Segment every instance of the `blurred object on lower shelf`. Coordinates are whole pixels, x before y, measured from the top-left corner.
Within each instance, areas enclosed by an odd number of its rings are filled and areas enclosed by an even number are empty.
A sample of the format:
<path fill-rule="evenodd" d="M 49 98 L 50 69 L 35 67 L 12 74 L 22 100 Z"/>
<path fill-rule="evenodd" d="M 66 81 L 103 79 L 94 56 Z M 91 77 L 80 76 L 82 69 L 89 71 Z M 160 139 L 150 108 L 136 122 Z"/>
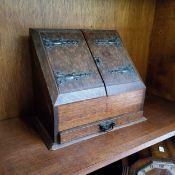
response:
<path fill-rule="evenodd" d="M 122 175 L 175 175 L 175 144 L 173 141 L 173 139 L 170 139 L 152 146 L 122 160 L 123 167 L 123 171 Z M 138 160 L 134 161 L 132 157 L 136 160 L 138 156 Z"/>
<path fill-rule="evenodd" d="M 121 161 L 117 161 L 109 165 L 99 169 L 87 175 L 121 175 L 122 173 L 122 161 L 120 160 Z"/>
<path fill-rule="evenodd" d="M 89 174 L 90 175 L 141 175 L 175 175 L 175 141 L 174 143 L 175 138 L 171 138 L 171 139 L 164 141 L 152 146 L 132 155 L 121 160 L 113 163 L 94 172 Z"/>
<path fill-rule="evenodd" d="M 122 171 L 122 175 L 128 175 L 129 173 L 129 167 L 128 158 L 124 158 L 123 160 L 122 158 L 122 164 L 123 170 Z"/>

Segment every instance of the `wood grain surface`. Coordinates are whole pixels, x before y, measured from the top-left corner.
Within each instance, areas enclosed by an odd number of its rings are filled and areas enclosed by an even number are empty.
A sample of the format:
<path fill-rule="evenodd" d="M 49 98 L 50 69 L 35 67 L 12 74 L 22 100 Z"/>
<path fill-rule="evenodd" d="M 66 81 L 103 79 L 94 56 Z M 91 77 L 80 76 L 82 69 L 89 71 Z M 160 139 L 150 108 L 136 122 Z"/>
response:
<path fill-rule="evenodd" d="M 1 60 L 0 67 L 0 119 L 19 116 L 24 114 L 29 115 L 32 113 L 33 96 L 32 85 L 30 59 L 28 44 L 28 33 L 29 28 L 64 28 L 113 29 L 117 29 L 142 77 L 145 78 L 147 65 L 148 51 L 151 30 L 154 17 L 155 4 L 155 0 L 150 1 L 146 0 L 86 0 L 38 0 L 32 0 L 28 1 L 22 0 L 1 0 L 0 11 L 0 62 Z"/>
<path fill-rule="evenodd" d="M 175 30 L 175 1 L 169 0 L 164 0 L 160 1 L 157 1 L 155 17 L 151 39 L 150 50 L 149 60 L 148 75 L 148 82 L 149 90 L 153 93 L 157 95 L 161 96 L 170 100 L 174 100 L 175 102 L 175 34 L 174 36 Z"/>
<path fill-rule="evenodd" d="M 62 105 L 58 107 L 58 116 L 59 120 L 58 125 L 58 130 L 61 131 L 75 127 L 86 124 L 114 117 L 115 116 L 130 112 L 136 112 L 141 110 L 142 112 L 145 96 L 145 89 L 139 89 L 141 90 L 137 90 L 129 92 L 122 93 L 118 95 L 114 96 L 104 97 L 88 100 L 83 101 L 70 104 Z"/>
<path fill-rule="evenodd" d="M 38 135 L 31 128 L 18 118 L 6 120 L 0 122 L 0 174 L 9 175 L 14 174 L 18 175 L 29 174 L 35 175 L 42 174 L 44 175 L 49 174 L 69 175 L 74 174 L 86 174 L 100 168 L 134 153 L 152 145 L 162 141 L 175 135 L 175 112 L 174 103 L 163 100 L 159 98 L 151 97 L 146 100 L 145 111 L 144 115 L 147 117 L 147 121 L 102 135 L 98 137 L 55 151 L 48 151 L 46 147 Z"/>
<path fill-rule="evenodd" d="M 116 124 L 112 127 L 112 131 L 117 129 L 121 129 L 123 127 L 127 127 L 128 125 L 132 125 L 137 123 L 145 121 L 145 119 L 143 119 L 143 111 L 138 111 L 140 112 L 127 113 L 116 117 L 110 118 L 107 120 L 103 120 L 89 124 L 71 129 L 61 132 L 59 134 L 60 143 L 64 143 L 72 141 L 78 139 L 83 138 L 85 141 L 85 137 L 89 138 L 100 135 L 105 134 L 105 132 L 101 132 L 101 130 L 99 126 L 107 121 L 114 121 L 115 123 Z"/>
<path fill-rule="evenodd" d="M 54 30 L 56 31 L 48 30 L 37 30 L 41 37 L 41 41 L 46 38 L 48 40 L 57 40 L 61 38 L 64 40 L 72 40 L 77 41 L 77 44 L 72 44 L 66 47 L 58 47 L 60 46 L 49 48 L 45 46 L 45 53 L 48 57 L 48 59 L 56 80 L 59 93 L 56 104 L 54 105 L 60 105 L 88 99 L 101 97 L 102 96 L 106 96 L 105 88 L 92 57 L 90 52 L 84 39 L 83 33 L 79 30 Z M 80 76 L 84 74 L 87 76 Z M 73 81 L 69 81 L 71 80 L 73 76 Z M 39 47 L 34 48 L 37 50 Z M 66 76 L 69 80 L 65 79 Z M 41 66 L 46 66 L 45 64 Z"/>
<path fill-rule="evenodd" d="M 145 88 L 141 81 L 138 85 L 139 86 L 135 86 L 134 82 L 138 82 L 141 80 L 140 79 L 130 58 L 126 50 L 123 46 L 122 40 L 121 39 L 117 32 L 113 31 L 93 30 L 84 30 L 83 32 L 86 40 L 90 49 L 99 71 L 103 79 L 106 89 L 108 97 L 109 96 L 118 94 L 120 89 L 118 85 L 130 83 L 130 88 L 137 89 Z M 130 90 L 126 88 L 122 88 L 124 92 L 128 90 Z M 115 42 L 115 44 L 109 44 L 110 41 Z M 108 41 L 108 44 L 106 44 L 106 41 Z M 104 43 L 105 40 L 105 45 Z"/>
<path fill-rule="evenodd" d="M 145 79 L 147 74 L 147 63 L 149 51 L 150 36 L 152 31 L 152 27 L 154 18 L 155 7 L 156 1 L 146 0 L 139 1 L 139 0 L 125 0 L 123 1 L 116 1 L 115 18 L 115 26 L 121 37 L 123 42 L 127 49 L 138 70 L 141 75 L 142 78 Z"/>
<path fill-rule="evenodd" d="M 126 51 L 118 34 L 114 31 L 106 31 L 96 30 L 94 31 L 88 30 L 83 31 L 89 47 L 93 56 L 94 60 L 95 60 L 101 75 L 105 83 L 107 89 L 107 93 L 110 94 L 110 92 L 108 92 L 108 86 L 131 83 L 132 82 L 137 81 L 139 80 L 138 76 L 130 71 L 125 71 L 123 74 L 122 69 L 118 74 L 116 70 L 118 68 L 127 68 L 127 66 L 131 65 L 128 55 Z M 118 39 L 119 46 L 116 46 L 116 44 L 103 44 L 104 40 L 114 40 L 115 38 Z M 101 44 L 96 43 L 99 41 L 103 43 Z"/>

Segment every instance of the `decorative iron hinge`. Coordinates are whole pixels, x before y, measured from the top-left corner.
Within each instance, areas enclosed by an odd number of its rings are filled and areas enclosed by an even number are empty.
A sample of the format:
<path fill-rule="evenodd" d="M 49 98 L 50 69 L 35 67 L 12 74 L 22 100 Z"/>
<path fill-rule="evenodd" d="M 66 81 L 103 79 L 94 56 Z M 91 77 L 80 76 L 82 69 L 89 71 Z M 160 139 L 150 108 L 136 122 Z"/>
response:
<path fill-rule="evenodd" d="M 121 66 L 114 69 L 108 70 L 109 73 L 117 73 L 121 74 L 128 73 L 135 73 L 135 71 L 132 65 L 130 64 L 129 64 L 125 66 Z"/>
<path fill-rule="evenodd" d="M 99 124 L 100 131 L 105 132 L 112 130 L 115 125 L 116 124 L 114 120 L 108 120 L 106 121 L 105 121 Z"/>
<path fill-rule="evenodd" d="M 132 65 L 130 64 L 129 64 L 125 66 L 120 66 L 113 69 L 110 69 L 106 71 L 109 73 L 113 73 L 111 74 L 116 73 L 122 74 L 127 73 L 135 73 L 135 71 Z M 99 57 L 94 57 L 95 62 L 98 67 L 100 67 L 103 63 L 102 64 L 102 59 Z"/>
<path fill-rule="evenodd" d="M 87 72 L 76 73 L 72 72 L 74 73 L 64 74 L 57 71 L 54 71 L 54 76 L 56 80 L 56 82 L 58 86 L 68 81 L 75 80 L 79 80 L 80 78 L 84 78 L 92 75 L 92 72 L 85 73 Z"/>
<path fill-rule="evenodd" d="M 80 41 L 79 40 L 71 39 L 63 39 L 65 38 L 53 39 L 49 38 L 44 35 L 42 35 L 42 38 L 44 46 L 50 49 L 56 46 L 61 47 L 71 46 L 75 46 L 79 44 Z"/>
<path fill-rule="evenodd" d="M 110 39 L 96 39 L 95 42 L 97 45 L 113 45 L 113 44 L 117 47 L 122 47 L 122 43 L 119 37 L 115 36 L 117 37 L 114 37 Z"/>

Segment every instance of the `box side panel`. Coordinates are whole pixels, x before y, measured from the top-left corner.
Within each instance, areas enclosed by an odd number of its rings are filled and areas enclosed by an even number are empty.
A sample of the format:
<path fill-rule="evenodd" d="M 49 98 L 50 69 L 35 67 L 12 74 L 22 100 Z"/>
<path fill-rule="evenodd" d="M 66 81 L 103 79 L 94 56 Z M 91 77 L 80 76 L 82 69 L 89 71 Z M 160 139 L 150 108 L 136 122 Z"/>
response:
<path fill-rule="evenodd" d="M 34 90 L 35 110 L 36 116 L 51 138 L 53 142 L 56 142 L 57 140 L 58 120 L 58 117 L 54 118 L 54 115 L 58 115 L 57 109 L 55 110 L 53 105 L 53 101 L 51 99 L 50 95 L 42 68 L 36 52 L 36 45 L 34 45 L 33 35 L 31 34 L 30 40 L 32 56 L 32 68 L 33 74 Z"/>

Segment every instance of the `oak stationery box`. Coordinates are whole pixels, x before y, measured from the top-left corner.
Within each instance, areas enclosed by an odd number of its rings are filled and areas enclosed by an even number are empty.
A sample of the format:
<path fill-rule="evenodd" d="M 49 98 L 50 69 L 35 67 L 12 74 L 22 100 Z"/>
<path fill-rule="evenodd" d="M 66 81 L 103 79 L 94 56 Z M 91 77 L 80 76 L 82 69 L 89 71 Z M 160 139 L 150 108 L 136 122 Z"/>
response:
<path fill-rule="evenodd" d="M 34 120 L 35 124 L 45 140 L 50 149 L 56 149 L 83 140 L 129 125 L 137 123 L 144 120 L 143 113 L 143 108 L 145 93 L 145 87 L 132 62 L 119 36 L 116 31 L 96 30 L 72 30 L 50 29 L 30 29 L 30 35 L 33 57 L 33 67 L 34 89 L 37 115 Z"/>

